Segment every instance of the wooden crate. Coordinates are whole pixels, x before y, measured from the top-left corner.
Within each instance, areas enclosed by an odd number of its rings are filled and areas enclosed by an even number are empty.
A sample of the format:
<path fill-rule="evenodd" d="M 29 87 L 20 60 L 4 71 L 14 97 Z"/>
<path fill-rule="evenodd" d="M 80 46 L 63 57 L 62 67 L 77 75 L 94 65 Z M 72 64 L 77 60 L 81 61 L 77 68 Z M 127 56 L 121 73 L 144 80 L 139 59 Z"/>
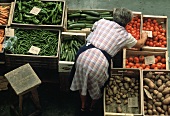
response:
<path fill-rule="evenodd" d="M 68 16 L 70 13 L 75 13 L 85 11 L 94 11 L 100 13 L 105 12 L 109 12 L 111 16 L 113 11 L 112 10 L 102 9 L 92 9 L 94 10 L 90 9 L 80 9 L 82 10 L 74 9 L 69 9 L 67 8 L 66 12 L 65 21 L 66 25 L 65 26 L 65 31 L 74 32 L 83 33 L 87 33 L 88 35 L 91 31 L 91 27 L 86 27 L 79 29 L 69 29 L 68 26 L 69 28 L 68 21 L 69 20 L 70 20 Z M 98 21 L 96 20 L 93 21 L 89 24 L 93 25 L 95 21 Z M 78 18 L 74 18 L 74 20 L 78 21 Z M 98 19 L 101 19 L 101 17 L 98 17 Z"/>
<path fill-rule="evenodd" d="M 0 23 L 0 26 L 10 26 L 12 22 L 13 13 L 14 11 L 14 7 L 15 3 L 13 2 L 9 3 L 0 3 L 0 5 L 6 6 L 9 5 L 10 7 L 8 18 L 7 21 L 8 19 L 7 24 L 6 24 L 1 25 Z"/>
<path fill-rule="evenodd" d="M 167 116 L 169 116 L 170 114 L 168 114 L 166 113 L 170 110 L 163 110 L 167 112 L 162 113 L 164 112 L 162 112 L 158 114 L 148 114 L 148 113 L 145 109 L 149 107 L 147 106 L 152 106 L 152 111 L 155 110 L 158 112 L 157 108 L 154 103 L 157 102 L 163 103 L 164 98 L 165 100 L 165 96 L 164 92 L 160 92 L 158 89 L 160 86 L 165 85 L 166 85 L 166 82 L 170 81 L 170 70 L 143 70 L 142 73 L 142 77 L 143 83 L 142 88 L 143 86 L 143 103 L 142 101 L 143 109 L 143 113 L 142 113 L 144 116 L 149 115 L 159 115 L 163 114 Z M 147 85 L 144 80 L 146 78 L 150 79 L 153 83 L 154 87 L 155 85 L 154 89 L 151 88 L 151 87 L 148 89 Z M 156 90 L 160 93 L 158 94 L 162 94 L 163 99 L 161 101 L 161 97 L 160 99 L 155 99 L 156 96 L 155 95 L 152 90 Z M 162 84 L 159 84 L 158 86 L 158 81 L 162 80 Z M 163 105 L 162 104 L 159 106 L 162 110 L 163 109 Z M 167 104 L 168 109 L 170 106 L 170 104 Z M 156 77 L 154 78 L 151 77 Z M 156 102 L 153 102 L 154 101 Z"/>
<path fill-rule="evenodd" d="M 161 56 L 161 57 L 166 59 L 165 64 L 166 65 L 165 69 L 168 70 L 169 68 L 169 66 L 168 59 L 169 61 L 168 56 L 168 51 L 139 51 L 135 50 L 123 49 L 123 68 L 129 68 L 131 67 L 126 67 L 126 63 L 127 57 L 128 59 L 131 55 L 134 59 L 134 57 L 145 56 L 143 57 L 152 56 Z M 144 69 L 149 69 L 147 68 L 146 67 L 148 66 L 147 64 L 146 66 Z M 143 68 L 139 67 L 136 68 L 140 68 L 143 69 Z M 133 67 L 131 68 L 135 68 L 137 67 Z M 151 65 L 152 64 L 149 65 L 150 67 Z M 146 63 L 141 63 L 144 64 Z M 139 64 L 141 64 L 140 62 Z M 144 67 L 143 65 L 142 67 Z"/>
<path fill-rule="evenodd" d="M 57 25 L 51 24 L 26 24 L 14 22 L 15 14 L 15 12 L 12 20 L 12 24 L 10 24 L 14 27 L 28 27 L 35 28 L 33 27 L 38 28 L 43 28 L 41 27 L 50 29 L 53 28 L 63 30 L 64 24 L 64 18 L 65 14 L 66 4 L 65 0 L 41 0 L 39 1 L 46 2 L 62 2 L 63 6 L 62 4 L 62 12 L 61 19 L 61 23 Z M 16 5 L 16 1 L 18 0 L 15 0 L 15 4 L 14 11 L 14 13 L 17 6 Z"/>
<path fill-rule="evenodd" d="M 137 69 L 133 69 L 117 68 L 113 68 L 115 69 L 111 69 L 111 77 L 107 86 L 105 87 L 104 92 L 104 97 L 103 101 L 104 105 L 104 116 L 115 116 L 120 115 L 118 116 L 123 116 L 128 115 L 126 116 L 138 115 L 142 115 L 142 99 L 143 101 L 142 95 L 143 97 L 142 88 L 142 81 L 143 83 L 141 76 L 141 70 Z M 120 104 L 120 106 L 123 111 L 118 113 L 116 109 Z M 131 82 L 129 79 L 128 82 L 126 82 L 124 77 L 127 77 L 131 79 Z M 112 95 L 110 91 L 110 95 L 108 92 L 109 88 L 112 89 Z M 128 97 L 127 95 L 126 98 L 123 97 L 127 92 L 128 93 Z M 126 89 L 124 86 L 123 88 L 125 82 L 127 84 Z M 118 104 L 118 100 L 117 100 L 118 99 L 122 102 Z M 109 101 L 110 99 L 111 103 L 107 102 Z M 132 87 L 129 86 L 134 86 Z M 119 79 L 118 77 L 119 75 Z M 125 101 L 125 105 L 124 103 Z M 123 84 L 120 84 L 121 83 Z M 115 86 L 116 85 L 118 86 Z M 135 92 L 132 92 L 133 91 Z M 108 99 L 109 97 L 109 100 Z"/>
<path fill-rule="evenodd" d="M 59 54 L 59 50 L 61 31 L 59 30 L 47 29 L 43 29 L 54 33 L 57 33 L 58 43 L 56 43 L 57 47 L 56 54 L 56 56 L 48 56 L 40 55 L 30 54 L 26 55 L 22 54 L 15 54 L 7 52 L 7 50 L 4 51 L 6 51 L 5 53 L 6 65 L 7 67 L 11 67 L 16 68 L 27 63 L 28 63 L 34 68 L 41 68 L 50 69 L 54 69 L 58 70 L 58 64 Z M 29 30 L 33 31 L 36 30 L 40 30 L 38 29 L 24 28 L 25 30 Z M 13 28 L 16 29 L 22 29 L 20 28 Z"/>
<path fill-rule="evenodd" d="M 144 23 L 145 23 L 146 20 L 151 19 L 151 22 L 153 22 L 153 20 L 156 20 L 158 24 L 156 24 L 157 25 L 161 25 L 162 27 L 162 28 L 161 30 L 160 27 L 158 32 L 160 32 L 160 34 L 157 33 L 157 36 L 155 36 L 149 37 L 145 44 L 142 49 L 144 50 L 159 51 L 167 51 L 168 49 L 167 45 L 168 47 L 168 18 L 167 16 L 163 16 L 149 15 L 143 15 L 143 28 L 141 29 L 145 30 L 152 31 L 152 35 L 156 35 L 155 31 L 154 33 L 155 29 L 155 27 L 154 30 L 154 32 L 152 28 L 144 28 L 146 27 Z M 149 46 L 148 43 L 149 43 L 148 41 L 155 41 L 154 43 L 158 42 L 162 43 L 160 44 L 154 44 L 153 46 Z M 164 47 L 160 47 L 160 45 L 162 44 L 166 44 L 165 45 Z M 163 33 L 162 29 L 164 30 L 167 32 L 165 33 Z M 160 42 L 163 41 L 164 40 L 167 42 Z M 158 30 L 158 28 L 156 28 L 156 30 Z M 154 24 L 155 25 L 155 24 L 154 22 L 152 25 Z M 152 43 L 149 44 L 152 45 Z"/>
<path fill-rule="evenodd" d="M 62 51 L 62 52 L 61 54 L 62 45 L 61 45 L 60 46 L 60 51 L 59 66 L 59 72 L 70 72 L 72 67 L 74 63 L 73 59 L 72 61 L 70 61 L 62 60 L 61 55 L 66 53 L 66 51 Z M 65 39 L 70 39 L 71 40 L 73 36 L 77 36 L 80 41 L 84 41 L 85 44 L 86 42 L 85 38 L 86 40 L 86 33 L 81 33 L 67 32 L 62 32 L 61 37 L 61 43 L 62 44 L 63 41 L 68 41 Z M 73 56 L 71 57 L 76 57 L 74 56 Z M 75 52 L 77 52 L 76 50 Z"/>

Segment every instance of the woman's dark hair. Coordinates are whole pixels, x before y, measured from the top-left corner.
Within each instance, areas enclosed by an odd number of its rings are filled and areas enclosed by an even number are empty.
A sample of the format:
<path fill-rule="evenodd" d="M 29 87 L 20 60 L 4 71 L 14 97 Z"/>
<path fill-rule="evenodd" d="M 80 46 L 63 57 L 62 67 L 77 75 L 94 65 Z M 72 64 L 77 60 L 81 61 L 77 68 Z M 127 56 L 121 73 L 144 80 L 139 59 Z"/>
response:
<path fill-rule="evenodd" d="M 113 13 L 113 21 L 114 21 L 120 25 L 124 27 L 132 20 L 133 15 L 131 10 L 124 8 L 114 8 Z"/>

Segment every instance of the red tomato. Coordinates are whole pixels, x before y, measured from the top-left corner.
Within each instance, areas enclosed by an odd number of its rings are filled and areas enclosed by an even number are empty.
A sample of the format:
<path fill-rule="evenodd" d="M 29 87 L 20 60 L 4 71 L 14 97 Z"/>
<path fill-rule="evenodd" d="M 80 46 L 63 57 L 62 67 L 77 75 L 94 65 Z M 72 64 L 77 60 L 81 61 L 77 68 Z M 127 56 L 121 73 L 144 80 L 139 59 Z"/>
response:
<path fill-rule="evenodd" d="M 155 30 L 152 34 L 154 37 L 157 36 L 157 32 Z"/>
<path fill-rule="evenodd" d="M 156 66 L 156 64 L 151 64 L 151 69 L 154 69 Z"/>
<path fill-rule="evenodd" d="M 142 55 L 139 56 L 139 60 L 142 64 L 144 61 L 144 56 Z"/>
<path fill-rule="evenodd" d="M 144 69 L 146 66 L 144 63 L 140 65 L 142 66 L 141 67 Z"/>
<path fill-rule="evenodd" d="M 139 58 L 138 57 L 134 57 L 134 63 L 139 63 Z"/>
<path fill-rule="evenodd" d="M 157 62 L 157 68 L 160 69 L 161 69 L 162 65 L 163 64 L 159 62 L 158 64 Z"/>
<path fill-rule="evenodd" d="M 128 59 L 129 62 L 133 62 L 133 57 L 130 56 Z"/>
<path fill-rule="evenodd" d="M 158 56 L 155 57 L 159 60 L 157 61 L 161 61 L 162 57 L 158 55 Z"/>
<path fill-rule="evenodd" d="M 155 58 L 155 63 L 159 62 L 158 61 L 158 58 Z"/>
<path fill-rule="evenodd" d="M 149 44 L 149 46 L 153 47 L 151 46 L 153 46 L 153 42 L 150 41 Z"/>
<path fill-rule="evenodd" d="M 166 63 L 166 59 L 164 58 L 162 58 L 161 61 L 161 63 Z"/>
<path fill-rule="evenodd" d="M 134 63 L 130 62 L 127 64 L 131 67 L 134 66 Z"/>
<path fill-rule="evenodd" d="M 168 44 L 166 43 L 168 42 L 164 41 L 163 40 L 162 45 L 166 45 L 165 46 Z"/>
<path fill-rule="evenodd" d="M 162 69 L 166 69 L 166 64 L 162 64 L 162 68 L 161 66 Z"/>

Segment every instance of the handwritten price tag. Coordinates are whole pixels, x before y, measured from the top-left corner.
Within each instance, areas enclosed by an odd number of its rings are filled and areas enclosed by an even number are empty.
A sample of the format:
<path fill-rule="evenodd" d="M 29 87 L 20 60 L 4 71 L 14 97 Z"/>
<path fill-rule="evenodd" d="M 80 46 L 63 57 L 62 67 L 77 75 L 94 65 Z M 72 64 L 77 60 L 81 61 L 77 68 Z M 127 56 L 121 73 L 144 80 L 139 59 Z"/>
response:
<path fill-rule="evenodd" d="M 31 14 L 38 15 L 38 14 L 41 10 L 41 9 L 34 6 L 30 12 Z"/>
<path fill-rule="evenodd" d="M 148 31 L 142 30 L 142 32 L 147 32 L 148 33 L 148 37 L 151 37 L 152 39 L 152 31 Z"/>
<path fill-rule="evenodd" d="M 38 55 L 40 51 L 40 48 L 39 48 L 35 46 L 31 46 L 31 47 L 28 52 L 33 54 L 37 54 Z"/>
<path fill-rule="evenodd" d="M 149 56 L 145 57 L 145 64 L 147 65 L 156 63 L 155 62 L 155 56 L 153 55 L 151 56 Z"/>
<path fill-rule="evenodd" d="M 14 29 L 9 28 L 5 28 L 5 35 L 8 37 L 14 37 Z"/>
<path fill-rule="evenodd" d="M 128 98 L 128 107 L 138 107 L 138 98 L 136 97 L 132 97 L 134 98 Z"/>

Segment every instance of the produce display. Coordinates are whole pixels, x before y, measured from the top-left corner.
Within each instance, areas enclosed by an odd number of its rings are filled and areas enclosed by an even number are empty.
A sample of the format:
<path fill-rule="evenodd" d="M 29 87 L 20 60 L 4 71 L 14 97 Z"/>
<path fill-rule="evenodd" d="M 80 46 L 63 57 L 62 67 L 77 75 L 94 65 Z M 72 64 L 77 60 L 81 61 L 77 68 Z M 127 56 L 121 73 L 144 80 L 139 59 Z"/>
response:
<path fill-rule="evenodd" d="M 80 30 L 86 28 L 92 28 L 93 25 L 95 21 L 96 21 L 102 18 L 110 20 L 113 20 L 113 17 L 112 12 L 108 11 L 101 11 L 85 10 L 80 10 L 76 11 L 73 12 L 73 11 L 68 12 L 67 19 L 67 29 L 70 30 Z"/>
<path fill-rule="evenodd" d="M 144 71 L 143 77 L 144 99 L 144 115 L 170 115 L 170 77 L 169 72 L 164 71 L 160 72 L 152 71 L 146 71 L 145 73 Z"/>
<path fill-rule="evenodd" d="M 58 41 L 58 33 L 55 31 L 41 30 L 23 29 L 15 29 L 15 36 L 13 37 L 8 38 L 5 43 L 5 48 L 7 53 L 18 54 L 29 54 L 28 52 L 31 47 L 31 46 L 35 46 L 39 48 L 40 48 L 39 56 L 55 56 L 57 55 Z"/>
<path fill-rule="evenodd" d="M 31 24 L 42 25 L 60 25 L 62 20 L 63 10 L 63 2 L 57 1 L 49 1 L 31 0 L 17 0 L 16 3 L 14 13 L 13 23 Z M 40 12 L 36 15 L 29 12 L 34 8 L 32 7 L 40 8 Z"/>
<path fill-rule="evenodd" d="M 122 69 L 119 69 L 118 72 L 120 71 L 119 75 L 118 73 L 113 73 L 110 79 L 108 84 L 105 89 L 106 90 L 105 95 L 105 102 L 106 112 L 117 113 L 126 113 L 139 114 L 141 113 L 140 106 L 141 102 L 139 101 L 141 100 L 140 96 L 140 75 L 139 70 L 136 70 L 136 72 L 132 70 L 127 71 L 127 70 L 122 71 Z M 132 103 L 129 102 L 129 100 L 131 101 L 132 99 Z M 134 105 L 135 104 L 137 105 Z"/>
<path fill-rule="evenodd" d="M 85 40 L 80 39 L 78 36 L 74 35 L 66 37 L 65 37 L 62 39 L 60 53 L 60 60 L 63 61 L 73 61 L 75 60 L 75 56 L 80 47 L 84 45 L 85 44 Z"/>
<path fill-rule="evenodd" d="M 3 45 L 4 39 L 4 29 L 0 29 L 0 52 L 2 52 L 3 47 L 2 43 Z"/>
<path fill-rule="evenodd" d="M 158 19 L 152 18 L 145 18 L 143 24 L 143 30 L 150 31 L 152 31 L 152 37 L 148 37 L 147 41 L 146 41 L 145 45 L 151 47 L 160 47 L 164 48 L 167 47 L 167 43 L 166 32 L 165 26 L 164 28 L 162 22 L 158 21 L 156 20 Z"/>
<path fill-rule="evenodd" d="M 0 5 L 0 25 L 7 25 L 8 23 L 9 16 L 10 12 L 10 7 L 12 6 L 8 5 Z"/>
<path fill-rule="evenodd" d="M 130 23 L 127 24 L 126 27 L 125 27 L 128 32 L 132 34 L 132 36 L 138 40 L 140 39 L 140 34 L 141 24 L 141 20 L 140 16 L 136 16 L 132 18 L 132 22 L 131 20 Z"/>
<path fill-rule="evenodd" d="M 145 57 L 147 56 L 142 55 L 136 56 L 138 55 L 132 57 L 132 56 L 127 57 L 126 62 L 126 68 L 136 68 L 148 70 L 151 69 L 156 69 L 154 70 L 161 69 L 166 69 L 166 58 L 159 55 L 155 56 L 155 63 L 147 65 L 145 63 Z"/>

